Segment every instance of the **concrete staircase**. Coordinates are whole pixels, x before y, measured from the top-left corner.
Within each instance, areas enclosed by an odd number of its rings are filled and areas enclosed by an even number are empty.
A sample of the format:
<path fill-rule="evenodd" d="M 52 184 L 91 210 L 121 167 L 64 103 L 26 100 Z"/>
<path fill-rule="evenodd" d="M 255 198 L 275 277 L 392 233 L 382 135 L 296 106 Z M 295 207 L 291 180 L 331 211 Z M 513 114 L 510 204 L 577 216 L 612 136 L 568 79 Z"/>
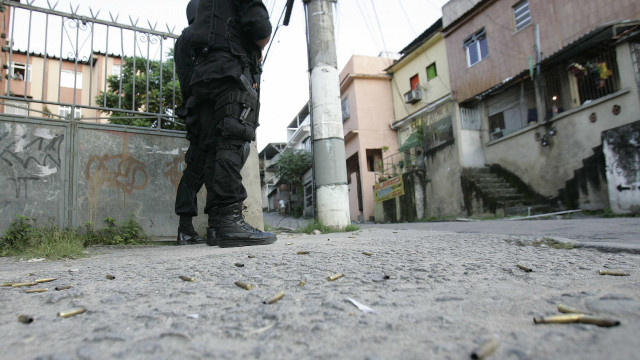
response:
<path fill-rule="evenodd" d="M 514 181 L 514 175 L 509 174 L 509 177 L 503 175 L 498 171 L 493 171 L 488 167 L 481 168 L 468 168 L 463 170 L 463 186 L 469 191 L 473 192 L 475 197 L 482 200 L 483 211 L 506 216 L 523 216 L 546 213 L 553 211 L 552 207 L 542 202 L 542 197 L 526 187 L 520 180 Z"/>

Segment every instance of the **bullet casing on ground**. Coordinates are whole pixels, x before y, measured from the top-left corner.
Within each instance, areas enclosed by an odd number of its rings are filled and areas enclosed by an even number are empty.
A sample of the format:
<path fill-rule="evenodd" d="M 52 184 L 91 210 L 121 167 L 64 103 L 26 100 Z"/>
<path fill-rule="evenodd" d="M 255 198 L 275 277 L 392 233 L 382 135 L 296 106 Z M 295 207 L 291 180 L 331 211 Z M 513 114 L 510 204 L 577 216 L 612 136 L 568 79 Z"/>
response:
<path fill-rule="evenodd" d="M 250 284 L 239 281 L 237 281 L 233 283 L 235 284 L 235 285 L 242 288 L 246 290 L 250 290 L 254 287 Z"/>
<path fill-rule="evenodd" d="M 39 289 L 34 289 L 26 290 L 25 293 L 40 293 L 48 291 L 48 289 L 46 288 L 43 288 Z"/>
<path fill-rule="evenodd" d="M 344 276 L 344 274 L 340 273 L 338 274 L 332 275 L 327 277 L 328 281 L 334 281 Z"/>
<path fill-rule="evenodd" d="M 600 270 L 599 273 L 600 275 L 619 276 L 630 276 L 630 274 L 626 272 L 621 271 L 609 270 Z"/>
<path fill-rule="evenodd" d="M 491 355 L 497 348 L 499 344 L 497 340 L 495 339 L 490 339 L 477 348 L 473 350 L 471 354 L 471 358 L 474 359 L 483 359 Z"/>
<path fill-rule="evenodd" d="M 266 304 L 272 304 L 278 301 L 284 297 L 285 295 L 284 291 L 281 291 L 275 295 L 271 298 L 263 302 Z"/>
<path fill-rule="evenodd" d="M 105 277 L 106 279 L 113 280 L 116 278 L 114 275 L 107 274 Z"/>
<path fill-rule="evenodd" d="M 18 321 L 25 324 L 29 324 L 33 322 L 34 320 L 32 316 L 22 314 L 17 316 Z"/>
<path fill-rule="evenodd" d="M 10 286 L 15 287 L 23 287 L 34 286 L 38 284 L 35 282 L 24 282 L 22 283 L 14 283 Z"/>
<path fill-rule="evenodd" d="M 180 279 L 186 282 L 195 282 L 196 280 L 196 278 L 195 277 L 181 276 L 180 275 Z"/>
<path fill-rule="evenodd" d="M 71 317 L 76 315 L 81 314 L 87 311 L 85 308 L 73 308 L 75 309 L 71 309 L 64 311 L 60 312 L 57 314 L 59 317 L 66 318 Z"/>
<path fill-rule="evenodd" d="M 521 264 L 517 264 L 517 267 L 526 272 L 531 272 L 534 271 L 530 268 Z"/>
<path fill-rule="evenodd" d="M 580 319 L 580 318 L 584 316 L 583 314 L 566 314 L 564 315 L 558 315 L 548 316 L 534 317 L 534 323 L 539 324 L 549 324 L 556 323 L 560 324 L 571 323 L 577 323 Z"/>
<path fill-rule="evenodd" d="M 34 281 L 37 283 L 44 283 L 51 282 L 57 280 L 57 278 L 46 278 L 42 279 L 38 279 Z"/>
<path fill-rule="evenodd" d="M 59 286 L 55 287 L 56 292 L 57 291 L 66 290 L 72 287 L 72 285 L 61 285 L 63 286 Z"/>

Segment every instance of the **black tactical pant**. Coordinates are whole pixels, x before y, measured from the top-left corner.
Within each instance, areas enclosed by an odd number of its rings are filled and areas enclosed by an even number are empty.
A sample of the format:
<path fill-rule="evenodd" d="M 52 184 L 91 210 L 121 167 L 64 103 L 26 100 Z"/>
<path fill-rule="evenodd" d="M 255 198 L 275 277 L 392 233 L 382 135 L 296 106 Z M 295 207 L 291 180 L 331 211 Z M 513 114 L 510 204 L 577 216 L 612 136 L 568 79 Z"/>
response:
<path fill-rule="evenodd" d="M 200 131 L 200 125 L 195 101 L 190 101 L 187 109 L 186 122 L 187 138 L 191 141 L 185 157 L 186 166 L 177 189 L 175 208 L 175 213 L 180 216 L 187 216 L 192 217 L 197 216 L 197 194 L 201 189 L 203 184 L 205 157 L 200 148 L 198 135 Z"/>
<path fill-rule="evenodd" d="M 236 94 L 240 95 L 246 92 L 239 81 L 232 77 L 225 77 L 196 83 L 192 85 L 192 94 L 196 98 L 201 128 L 198 140 L 201 150 L 204 155 L 204 181 L 207 191 L 207 198 L 204 212 L 208 214 L 214 209 L 242 202 L 246 199 L 247 194 L 242 182 L 241 170 L 248 156 L 250 141 L 255 138 L 255 128 L 245 126 L 245 122 L 240 120 L 244 107 L 242 101 L 247 96 L 240 96 L 238 101 Z M 257 107 L 248 112 L 253 111 L 253 116 L 257 116 Z"/>

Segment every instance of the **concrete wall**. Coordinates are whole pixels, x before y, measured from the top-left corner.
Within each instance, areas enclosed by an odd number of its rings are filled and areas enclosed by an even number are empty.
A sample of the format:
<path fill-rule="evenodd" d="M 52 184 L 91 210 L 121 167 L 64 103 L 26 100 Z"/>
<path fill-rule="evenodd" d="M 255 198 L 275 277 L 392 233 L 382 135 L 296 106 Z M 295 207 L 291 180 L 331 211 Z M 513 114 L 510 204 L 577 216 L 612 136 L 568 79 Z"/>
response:
<path fill-rule="evenodd" d="M 48 217 L 54 217 L 58 225 L 80 226 L 89 221 L 99 227 L 103 226 L 105 217 L 112 217 L 120 221 L 133 214 L 148 236 L 176 236 L 178 218 L 174 213 L 175 194 L 184 166 L 184 157 L 188 143 L 181 132 L 129 128 L 111 125 L 75 124 L 60 121 L 18 120 L 3 117 L 0 121 L 0 187 L 0 201 L 1 205 L 0 230 L 4 231 L 17 214 L 36 218 L 39 224 L 46 224 Z M 248 222 L 259 228 L 263 228 L 260 195 L 257 152 L 253 143 L 252 153 L 242 173 L 249 196 L 245 203 L 248 207 L 245 215 Z M 202 215 L 197 218 L 195 223 L 197 230 L 203 233 L 206 226 L 206 216 Z M 207 193 L 203 188 L 198 199 L 201 215 Z"/>
<path fill-rule="evenodd" d="M 603 135 L 603 150 L 606 160 L 606 176 L 607 180 L 610 204 L 610 208 L 616 213 L 636 213 L 640 212 L 640 121 L 635 123 L 606 131 Z"/>
<path fill-rule="evenodd" d="M 476 12 L 468 15 L 461 24 L 447 28 L 447 19 L 461 15 L 460 8 L 470 8 L 469 4 L 478 2 L 458 0 L 449 3 L 443 7 L 444 29 L 449 61 L 452 89 L 457 100 L 461 103 L 474 96 L 527 69 L 528 56 L 535 58 L 534 45 L 535 41 L 534 26 L 530 25 L 515 33 L 512 6 L 517 2 L 512 0 L 485 0 Z M 640 1 L 616 1 L 582 0 L 563 1 L 529 0 L 532 24 L 539 24 L 541 49 L 543 57 L 549 56 L 594 28 L 609 21 L 621 19 L 636 19 L 640 17 Z M 467 66 L 466 53 L 463 44 L 465 39 L 484 27 L 486 32 L 489 50 L 489 56 L 471 67 Z"/>
<path fill-rule="evenodd" d="M 640 98 L 634 76 L 621 76 L 621 90 L 614 93 L 558 115 L 546 124 L 538 124 L 489 143 L 488 134 L 484 134 L 486 164 L 498 164 L 518 176 L 542 196 L 553 197 L 558 196 L 558 191 L 566 187 L 566 182 L 574 177 L 574 172 L 584 166 L 583 160 L 593 155 L 593 149 L 602 145 L 601 135 L 604 131 L 640 120 Z M 618 65 L 621 74 L 634 74 L 628 43 L 623 43 L 616 48 Z M 557 135 L 553 136 L 548 146 L 543 147 L 540 142 L 535 140 L 535 132 L 542 134 L 552 125 L 557 129 Z M 602 208 L 607 204 L 584 204 L 589 208 Z M 620 106 L 622 110 L 617 116 L 612 113 L 614 105 Z M 590 122 L 590 114 L 595 114 L 596 122 Z"/>

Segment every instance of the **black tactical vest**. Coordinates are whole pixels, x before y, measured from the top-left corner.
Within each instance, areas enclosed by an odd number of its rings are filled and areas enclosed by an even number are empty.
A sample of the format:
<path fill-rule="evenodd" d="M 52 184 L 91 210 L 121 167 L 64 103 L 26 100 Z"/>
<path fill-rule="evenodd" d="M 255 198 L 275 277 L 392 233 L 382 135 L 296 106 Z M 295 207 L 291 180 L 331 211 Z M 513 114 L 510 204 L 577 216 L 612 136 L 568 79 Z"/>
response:
<path fill-rule="evenodd" d="M 197 52 L 217 50 L 226 50 L 237 56 L 248 57 L 249 52 L 239 28 L 237 16 L 238 16 L 237 3 L 233 0 L 215 0 L 211 1 L 200 1 L 197 13 L 196 21 L 193 25 L 193 33 L 191 45 Z"/>

